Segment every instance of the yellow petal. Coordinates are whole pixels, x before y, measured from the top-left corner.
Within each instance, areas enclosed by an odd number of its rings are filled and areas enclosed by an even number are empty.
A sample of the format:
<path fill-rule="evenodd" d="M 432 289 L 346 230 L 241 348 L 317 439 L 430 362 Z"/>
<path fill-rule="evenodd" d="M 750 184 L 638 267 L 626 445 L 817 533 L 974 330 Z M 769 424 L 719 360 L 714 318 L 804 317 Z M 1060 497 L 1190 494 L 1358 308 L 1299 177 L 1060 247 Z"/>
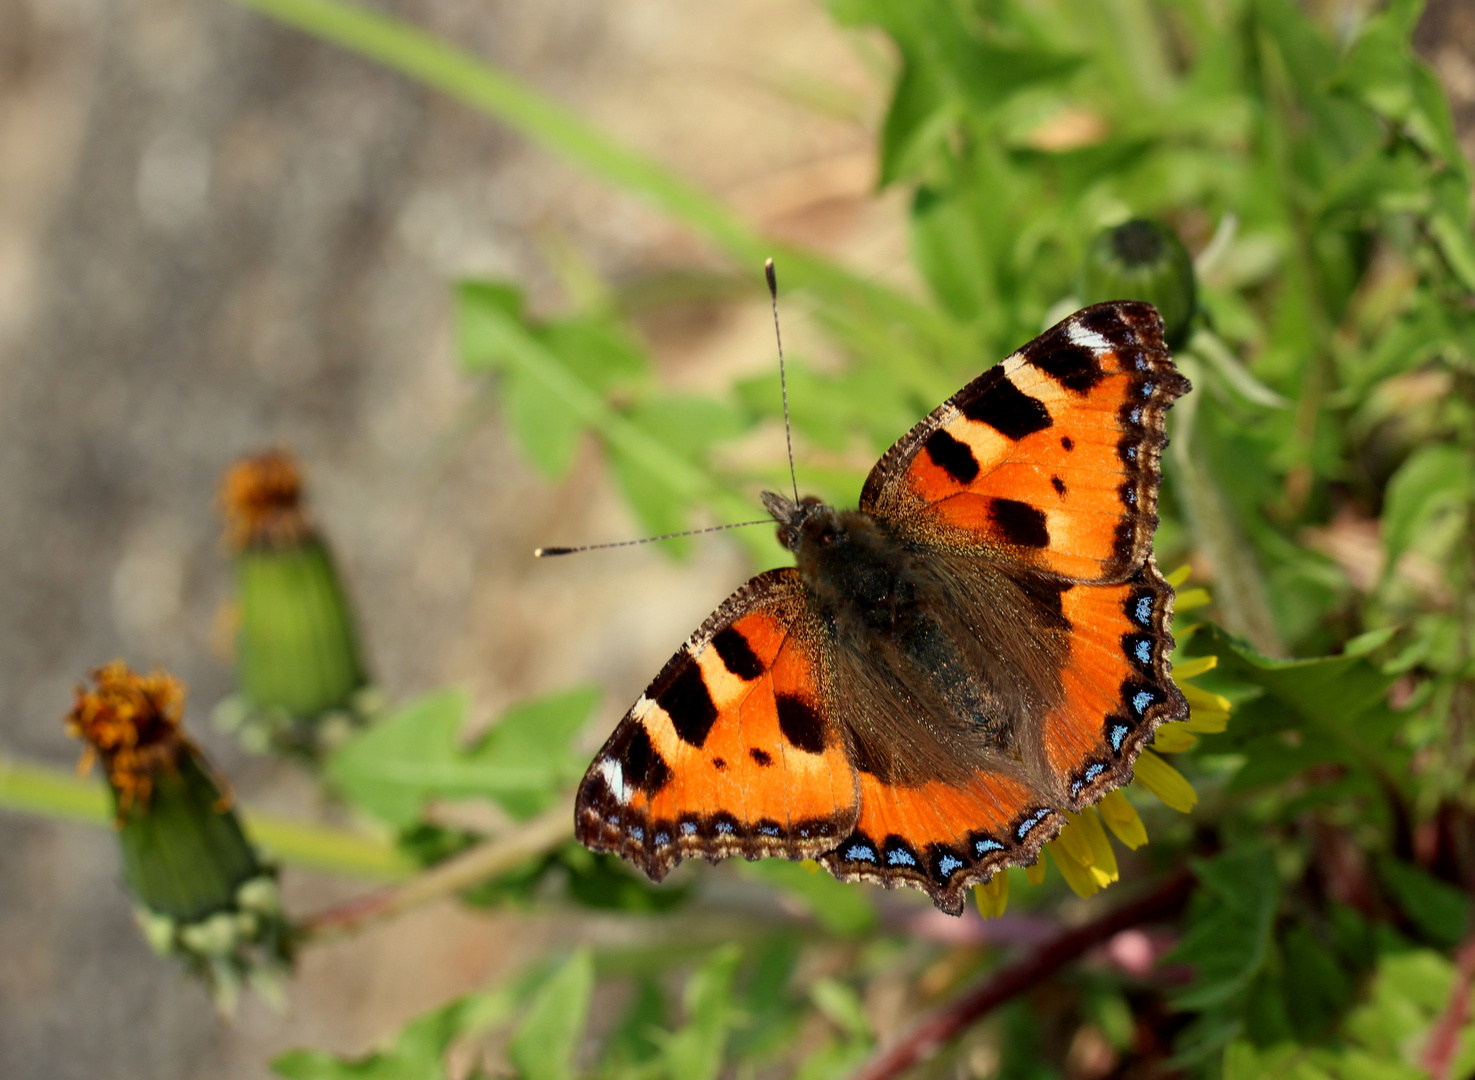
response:
<path fill-rule="evenodd" d="M 1159 753 L 1179 753 L 1191 749 L 1198 741 L 1196 736 L 1186 731 L 1181 723 L 1171 723 L 1160 726 L 1154 734 L 1153 749 Z"/>
<path fill-rule="evenodd" d="M 1063 853 L 1084 868 L 1090 868 L 1095 862 L 1094 854 L 1089 839 L 1080 826 L 1081 815 L 1065 811 L 1066 823 L 1051 846 L 1058 854 Z"/>
<path fill-rule="evenodd" d="M 1166 576 L 1166 580 L 1169 585 L 1175 589 L 1182 585 L 1189 578 L 1191 571 L 1191 567 L 1187 564 L 1183 564 Z"/>
<path fill-rule="evenodd" d="M 1189 719 L 1181 724 L 1183 730 L 1200 734 L 1211 734 L 1220 733 L 1226 730 L 1230 716 L 1228 712 L 1207 709 L 1192 711 Z"/>
<path fill-rule="evenodd" d="M 1097 805 L 1103 820 L 1120 841 L 1130 848 L 1135 850 L 1148 842 L 1148 836 L 1144 825 L 1136 810 L 1121 791 L 1113 790 L 1105 795 Z"/>
<path fill-rule="evenodd" d="M 1100 878 L 1104 877 L 1103 885 L 1119 879 L 1119 871 L 1114 851 L 1103 827 L 1097 810 L 1093 807 L 1085 809 L 1080 816 L 1079 825 L 1081 833 L 1086 837 L 1093 854 L 1092 871 Z"/>
<path fill-rule="evenodd" d="M 1192 684 L 1180 684 L 1180 687 L 1192 711 L 1203 709 L 1215 711 L 1230 712 L 1231 704 L 1228 699 L 1220 695 L 1212 693 Z"/>
<path fill-rule="evenodd" d="M 1136 763 L 1134 778 L 1169 807 L 1184 813 L 1190 812 L 1197 801 L 1197 793 L 1189 782 L 1173 767 L 1149 750 L 1143 750 Z"/>
<path fill-rule="evenodd" d="M 1209 604 L 1211 600 L 1210 596 L 1206 589 L 1200 588 L 1194 588 L 1179 593 L 1174 602 L 1174 613 L 1180 613 Z"/>
<path fill-rule="evenodd" d="M 1034 863 L 1025 867 L 1026 878 L 1030 884 L 1038 886 L 1044 882 L 1046 875 L 1046 863 L 1042 855 Z"/>
<path fill-rule="evenodd" d="M 1213 655 L 1187 659 L 1180 662 L 1174 661 L 1172 675 L 1176 681 L 1193 678 L 1203 674 L 1217 667 L 1218 656 Z"/>
<path fill-rule="evenodd" d="M 1007 870 L 1001 870 L 992 877 L 976 886 L 974 890 L 975 904 L 983 918 L 993 918 L 1002 915 L 1006 909 L 1009 893 L 1009 875 Z"/>
<path fill-rule="evenodd" d="M 1064 851 L 1058 841 L 1046 845 L 1055 864 L 1071 889 L 1080 897 L 1089 897 L 1101 889 L 1101 884 L 1088 868 L 1084 866 Z"/>

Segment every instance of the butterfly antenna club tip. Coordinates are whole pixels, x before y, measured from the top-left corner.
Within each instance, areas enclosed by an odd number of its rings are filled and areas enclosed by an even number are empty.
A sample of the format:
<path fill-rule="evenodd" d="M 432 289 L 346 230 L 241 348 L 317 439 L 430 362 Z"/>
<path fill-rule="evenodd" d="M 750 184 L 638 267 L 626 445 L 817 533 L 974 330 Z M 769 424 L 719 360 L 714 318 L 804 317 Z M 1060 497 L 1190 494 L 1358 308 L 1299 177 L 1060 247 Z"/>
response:
<path fill-rule="evenodd" d="M 787 394 L 786 376 L 777 303 L 777 287 L 776 274 L 773 258 L 768 258 L 765 263 L 765 275 L 770 293 L 779 361 L 784 422 L 788 459 L 795 502 L 799 503 L 799 498 L 792 445 L 792 436 Z"/>

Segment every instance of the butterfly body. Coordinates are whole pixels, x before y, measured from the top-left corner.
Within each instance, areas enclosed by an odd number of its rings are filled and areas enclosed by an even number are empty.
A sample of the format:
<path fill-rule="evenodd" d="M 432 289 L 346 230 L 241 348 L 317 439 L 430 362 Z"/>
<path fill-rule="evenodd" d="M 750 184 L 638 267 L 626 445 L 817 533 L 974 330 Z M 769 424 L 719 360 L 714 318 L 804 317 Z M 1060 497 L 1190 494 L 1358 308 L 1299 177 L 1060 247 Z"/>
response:
<path fill-rule="evenodd" d="M 1132 761 L 1160 722 L 1186 717 L 1186 705 L 1167 673 L 1172 592 L 1150 558 L 1165 410 L 1188 387 L 1162 345 L 1160 320 L 1148 305 L 1118 302 L 1080 311 L 975 380 L 902 438 L 874 468 L 855 511 L 764 493 L 763 500 L 797 566 L 761 574 L 738 591 L 689 639 L 618 726 L 581 785 L 575 812 L 578 836 L 588 847 L 620 853 L 658 880 L 684 856 L 818 858 L 836 877 L 921 887 L 944 911 L 960 914 L 967 888 L 1009 865 L 1028 863 L 1063 824 L 1062 810 L 1079 809 L 1130 778 Z"/>

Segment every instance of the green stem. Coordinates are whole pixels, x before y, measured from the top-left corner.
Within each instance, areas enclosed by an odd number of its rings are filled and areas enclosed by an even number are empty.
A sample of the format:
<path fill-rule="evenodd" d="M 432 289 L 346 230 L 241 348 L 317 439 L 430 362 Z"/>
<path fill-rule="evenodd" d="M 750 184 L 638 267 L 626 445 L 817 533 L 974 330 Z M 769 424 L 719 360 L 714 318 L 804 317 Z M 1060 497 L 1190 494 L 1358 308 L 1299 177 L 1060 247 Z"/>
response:
<path fill-rule="evenodd" d="M 397 881 L 411 876 L 417 868 L 391 844 L 349 831 L 305 823 L 272 815 L 242 811 L 243 822 L 250 837 L 272 856 L 292 865 L 363 879 Z M 24 762 L 0 754 L 0 807 L 43 817 L 102 827 L 111 826 L 113 810 L 105 790 L 98 782 L 82 780 L 63 771 Z"/>
<path fill-rule="evenodd" d="M 432 901 L 453 896 L 550 852 L 573 839 L 573 806 L 571 800 L 561 803 L 504 835 L 473 846 L 403 883 L 338 905 L 300 920 L 298 927 L 303 939 L 316 941 L 350 932 L 368 923 L 389 918 Z"/>

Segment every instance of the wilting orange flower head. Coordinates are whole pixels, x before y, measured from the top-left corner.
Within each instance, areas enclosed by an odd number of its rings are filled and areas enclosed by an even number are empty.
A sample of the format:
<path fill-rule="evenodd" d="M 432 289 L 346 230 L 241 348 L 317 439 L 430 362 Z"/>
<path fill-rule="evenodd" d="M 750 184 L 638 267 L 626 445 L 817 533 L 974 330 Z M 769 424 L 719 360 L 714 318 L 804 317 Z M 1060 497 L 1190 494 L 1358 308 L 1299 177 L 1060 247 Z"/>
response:
<path fill-rule="evenodd" d="M 186 690 L 180 681 L 160 670 L 146 676 L 132 671 L 122 660 L 116 660 L 93 671 L 94 691 L 79 685 L 74 704 L 66 719 L 67 732 L 89 744 L 79 765 L 84 772 L 100 756 L 117 796 L 120 816 L 133 807 L 146 808 L 155 778 L 164 771 L 176 769 L 180 754 L 192 748 L 180 727 Z"/>
<path fill-rule="evenodd" d="M 224 475 L 220 493 L 227 524 L 227 539 L 238 550 L 253 545 L 286 546 L 299 542 L 308 533 L 308 524 L 302 508 L 302 478 L 295 459 L 287 450 L 275 449 L 240 459 Z"/>

